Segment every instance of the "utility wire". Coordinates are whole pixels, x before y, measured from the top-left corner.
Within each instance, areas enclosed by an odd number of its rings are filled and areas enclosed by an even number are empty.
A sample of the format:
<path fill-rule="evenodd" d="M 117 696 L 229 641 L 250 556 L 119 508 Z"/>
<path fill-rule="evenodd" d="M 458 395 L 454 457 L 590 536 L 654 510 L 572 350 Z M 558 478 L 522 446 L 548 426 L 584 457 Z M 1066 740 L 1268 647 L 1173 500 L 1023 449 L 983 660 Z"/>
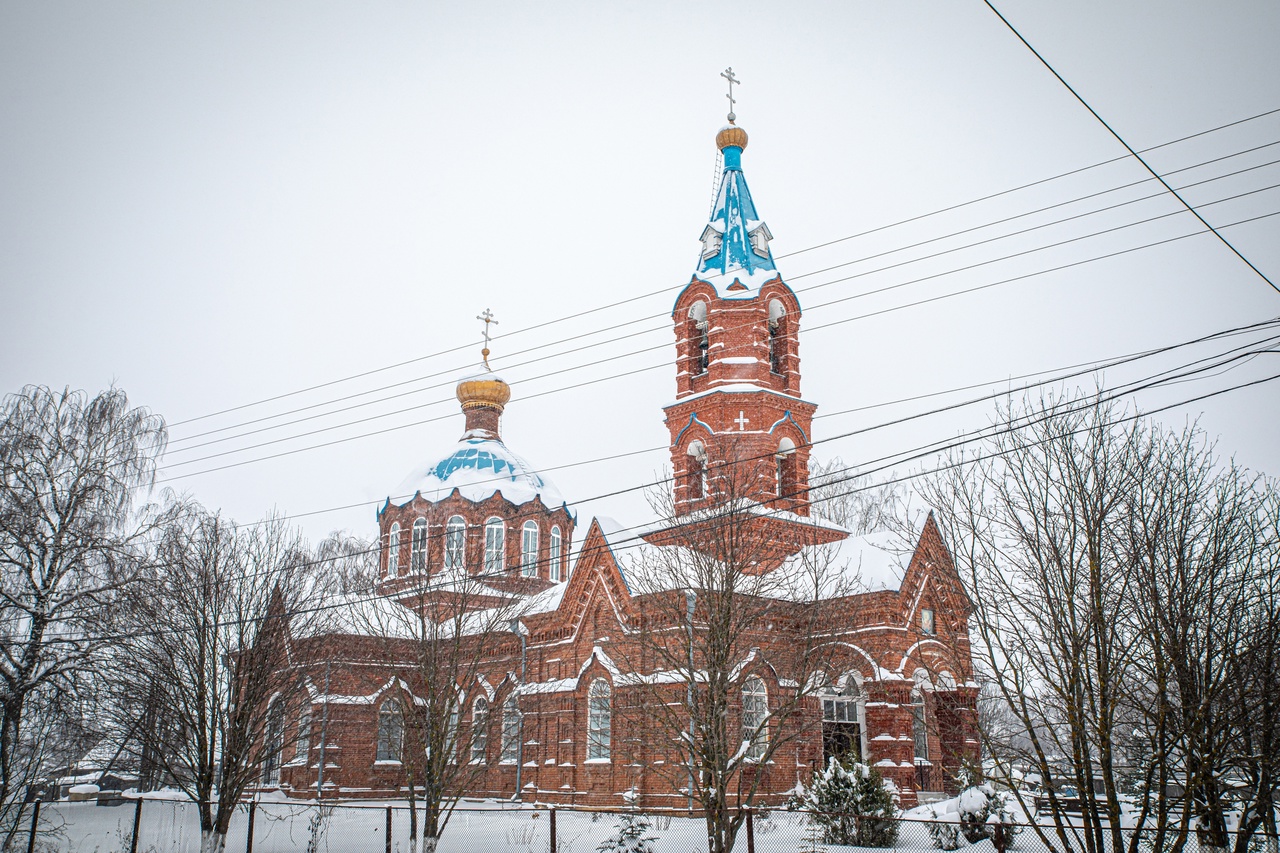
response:
<path fill-rule="evenodd" d="M 902 483 L 1031 448 L 1051 439 L 1047 438 L 983 455 L 963 456 L 931 469 L 912 472 L 878 483 L 818 497 L 811 504 L 835 500 L 865 491 Z M 1280 372 L 1269 376 L 1240 383 L 1155 408 L 1111 420 L 1105 426 L 1112 427 L 1190 404 L 1280 379 Z M 119 633 L 91 636 L 78 633 L 49 631 L 43 638 L 50 642 L 111 642 L 175 633 L 178 629 L 151 628 Z M 284 616 L 289 619 L 391 598 L 387 593 L 372 592 L 364 596 L 352 596 L 342 600 L 300 608 Z M 967 444 L 1017 432 L 1034 423 L 1030 421 L 1021 425 L 997 425 L 1001 429 L 975 438 L 962 438 L 941 449 L 923 451 L 921 457 L 959 449 Z M 367 550 L 301 562 L 290 567 L 296 570 L 381 551 L 380 546 Z M 712 513 L 660 529 L 664 532 L 686 526 L 708 524 L 716 519 Z M 426 584 L 406 589 L 405 594 L 421 594 L 451 588 L 448 584 L 431 584 L 429 577 Z M 1087 407 L 1114 401 L 1116 395 L 1081 399 L 1079 409 L 1067 409 L 1066 415 Z M 512 572 L 505 569 L 500 572 L 479 573 L 467 576 L 469 581 L 512 577 Z M 615 553 L 648 545 L 637 533 L 632 542 L 624 542 L 609 549 Z M 269 616 L 262 619 L 232 619 L 219 622 L 215 627 L 226 628 L 274 618 Z M 877 472 L 864 471 L 829 482 L 850 482 Z M 646 531 L 656 528 L 651 524 L 628 527 L 619 532 Z M 1095 427 L 1086 426 L 1067 434 L 1056 434 L 1054 438 L 1077 434 Z M 768 508 L 762 515 L 777 515 L 788 510 Z M 730 505 L 721 515 L 726 518 L 739 511 Z M 1062 412 L 1044 413 L 1043 419 Z M 22 641 L 11 637 L 8 642 Z M 909 458 L 894 464 L 916 459 Z"/>
<path fill-rule="evenodd" d="M 876 233 L 970 206 L 1122 161 L 1125 157 L 1117 157 L 1067 171 L 1048 177 L 873 228 L 776 256 L 776 261 Z M 468 344 L 449 348 L 388 365 L 201 415 L 172 422 L 170 426 L 179 426 L 279 400 L 441 356 L 470 349 L 472 345 Z M 515 330 L 504 336 L 508 338 L 671 291 L 679 287 L 666 287 Z M 1142 150 L 1146 153 L 1267 117 L 1280 112 L 1280 108 L 1275 108 L 1162 143 Z"/>
<path fill-rule="evenodd" d="M 293 425 L 451 385 L 452 380 L 417 388 L 237 434 L 175 449 L 174 445 L 346 401 L 440 376 L 454 376 L 464 368 L 456 367 L 333 399 L 173 439 L 169 442 L 169 452 L 183 452 L 197 447 Z M 510 360 L 522 355 L 540 352 L 550 346 L 596 336 L 643 322 L 670 317 L 666 312 L 629 320 L 558 340 L 506 354 L 501 358 L 503 371 L 616 343 L 621 340 L 669 330 L 668 323 L 526 360 L 512 365 Z M 1013 221 L 1145 183 L 1152 179 L 1145 178 L 1029 211 L 824 268 L 787 277 L 789 283 L 811 276 Z M 904 263 L 909 263 L 992 242 L 1146 200 L 1163 197 L 1166 193 L 1160 192 L 1028 228 L 992 237 Z M 1194 169 L 1280 144 L 1279 140 L 1205 161 L 1165 173 L 1169 175 Z M 1182 186 L 1182 190 L 1239 175 L 1277 164 L 1280 160 L 1272 160 Z M 793 289 L 797 293 L 804 293 L 832 282 Z"/>
<path fill-rule="evenodd" d="M 1139 163 L 1155 178 L 1160 182 L 1171 195 L 1223 244 L 1274 290 L 1280 293 L 1280 287 L 1268 277 L 1250 261 L 1190 204 L 1152 168 L 1144 158 L 1124 140 L 1062 76 L 1027 40 L 993 4 L 990 0 L 982 0 L 985 4 L 1027 48 L 1127 151 Z"/>
<path fill-rule="evenodd" d="M 972 293 L 1186 239 L 1204 233 L 1196 231 L 1073 262 L 902 304 L 807 328 L 810 332 Z M 160 483 L 254 463 L 422 425 L 449 418 L 449 414 L 403 424 L 202 470 L 166 477 Z M 965 271 L 1034 252 L 1056 247 L 1175 215 L 1163 215 L 1073 238 L 1046 246 L 924 277 L 812 306 L 810 310 L 934 279 L 960 271 Z M 345 427 L 402 412 L 394 412 L 281 438 L 163 466 L 165 470 L 238 453 Z M 526 400 L 581 388 L 669 366 L 669 360 L 635 369 L 522 396 Z M 1279 210 L 1226 224 L 1222 227 L 1227 228 L 1280 215 Z M 577 365 L 544 374 L 541 378 L 586 368 L 606 361 L 602 360 L 588 365 Z M 606 359 L 611 361 L 654 349 L 666 348 L 662 345 Z M 858 273 L 845 279 L 857 278 L 871 273 Z M 437 401 L 426 405 L 436 405 L 444 401 Z"/>

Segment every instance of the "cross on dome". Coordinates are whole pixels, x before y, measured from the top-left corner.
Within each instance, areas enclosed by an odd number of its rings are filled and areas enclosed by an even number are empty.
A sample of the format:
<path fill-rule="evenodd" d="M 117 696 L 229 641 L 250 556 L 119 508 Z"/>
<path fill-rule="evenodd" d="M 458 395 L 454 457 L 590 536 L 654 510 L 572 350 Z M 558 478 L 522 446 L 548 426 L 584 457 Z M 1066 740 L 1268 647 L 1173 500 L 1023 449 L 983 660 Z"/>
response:
<path fill-rule="evenodd" d="M 482 313 L 475 318 L 483 321 L 485 325 L 483 330 L 484 338 L 484 346 L 482 350 L 482 358 L 485 369 L 491 369 L 488 362 L 490 337 L 490 324 L 496 324 L 498 322 L 488 307 Z"/>
<path fill-rule="evenodd" d="M 735 122 L 736 118 L 734 111 L 734 105 L 737 103 L 733 97 L 733 87 L 735 83 L 740 85 L 740 81 L 734 76 L 733 68 L 731 66 L 719 75 L 727 80 L 729 89 L 727 96 L 730 104 L 730 109 L 727 118 L 730 123 Z"/>

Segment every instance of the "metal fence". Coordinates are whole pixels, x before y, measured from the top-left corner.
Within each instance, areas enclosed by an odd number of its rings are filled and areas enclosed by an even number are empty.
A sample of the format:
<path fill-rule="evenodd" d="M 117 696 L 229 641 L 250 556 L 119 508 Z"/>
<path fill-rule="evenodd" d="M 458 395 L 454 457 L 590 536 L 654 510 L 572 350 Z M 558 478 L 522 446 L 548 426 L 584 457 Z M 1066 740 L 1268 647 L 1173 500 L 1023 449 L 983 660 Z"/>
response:
<path fill-rule="evenodd" d="M 706 821 L 685 812 L 600 811 L 515 804 L 505 807 L 465 802 L 456 809 L 439 842 L 438 853 L 590 853 L 601 850 L 651 850 L 655 853 L 704 853 L 708 848 Z M 942 849 L 984 853 L 1086 853 L 1090 849 L 1082 836 L 1070 837 L 1065 845 L 1047 826 L 1048 845 L 1031 826 L 1002 825 L 964 826 L 955 822 L 873 818 L 777 809 L 746 811 L 733 848 L 734 853 L 774 853 L 892 849 L 931 853 Z M 257 801 L 240 805 L 231 821 L 224 848 L 229 853 L 405 853 L 425 849 L 414 841 L 408 804 Z M 201 839 L 198 807 L 190 801 L 145 799 L 105 808 L 92 802 L 32 804 L 24 818 L 24 829 L 12 848 L 45 853 L 169 853 L 200 853 Z M 1181 853 L 1231 853 L 1234 837 L 1226 850 L 1202 847 L 1192 832 Z M 1125 850 L 1113 850 L 1109 833 L 1097 853 L 1126 853 L 1136 833 L 1124 829 Z M 1158 853 L 1150 830 L 1136 838 L 1141 853 Z M 1257 853 L 1276 853 L 1276 849 L 1258 838 Z"/>

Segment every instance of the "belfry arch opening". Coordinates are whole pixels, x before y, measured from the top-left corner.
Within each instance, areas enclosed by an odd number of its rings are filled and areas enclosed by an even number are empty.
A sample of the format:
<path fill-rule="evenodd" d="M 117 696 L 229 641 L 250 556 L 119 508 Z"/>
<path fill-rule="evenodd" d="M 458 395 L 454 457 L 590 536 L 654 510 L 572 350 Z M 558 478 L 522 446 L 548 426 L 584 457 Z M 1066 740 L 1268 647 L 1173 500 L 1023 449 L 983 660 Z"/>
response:
<path fill-rule="evenodd" d="M 688 310 L 689 325 L 687 339 L 689 346 L 690 374 L 695 375 L 701 375 L 707 371 L 709 364 L 709 324 L 707 303 L 703 301 L 696 301 Z"/>
<path fill-rule="evenodd" d="M 686 498 L 691 500 L 700 499 L 706 497 L 708 492 L 707 473 L 707 452 L 702 442 L 695 440 L 688 445 L 687 452 L 686 475 Z"/>
<path fill-rule="evenodd" d="M 786 310 L 782 302 L 777 298 L 770 300 L 767 326 L 768 330 L 769 363 L 771 372 L 781 375 L 785 373 Z"/>
<path fill-rule="evenodd" d="M 789 437 L 783 437 L 780 441 L 775 457 L 775 485 L 778 498 L 796 498 L 797 480 L 795 472 L 797 462 L 796 445 Z"/>

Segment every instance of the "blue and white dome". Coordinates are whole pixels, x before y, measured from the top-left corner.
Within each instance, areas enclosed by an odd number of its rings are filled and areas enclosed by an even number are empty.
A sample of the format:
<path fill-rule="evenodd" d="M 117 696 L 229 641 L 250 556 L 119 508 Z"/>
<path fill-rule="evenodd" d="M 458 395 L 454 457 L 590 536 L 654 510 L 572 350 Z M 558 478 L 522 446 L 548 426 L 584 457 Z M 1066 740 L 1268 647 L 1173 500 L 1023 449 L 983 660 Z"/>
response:
<path fill-rule="evenodd" d="M 467 437 L 457 443 L 452 451 L 437 461 L 415 470 L 402 484 L 400 494 L 419 492 L 425 499 L 435 502 L 449 496 L 456 487 L 465 500 L 476 502 L 485 500 L 497 492 L 513 504 L 522 505 L 539 496 L 546 507 L 553 509 L 563 506 L 565 501 L 558 489 L 543 477 L 524 459 L 510 450 L 500 439 Z"/>

